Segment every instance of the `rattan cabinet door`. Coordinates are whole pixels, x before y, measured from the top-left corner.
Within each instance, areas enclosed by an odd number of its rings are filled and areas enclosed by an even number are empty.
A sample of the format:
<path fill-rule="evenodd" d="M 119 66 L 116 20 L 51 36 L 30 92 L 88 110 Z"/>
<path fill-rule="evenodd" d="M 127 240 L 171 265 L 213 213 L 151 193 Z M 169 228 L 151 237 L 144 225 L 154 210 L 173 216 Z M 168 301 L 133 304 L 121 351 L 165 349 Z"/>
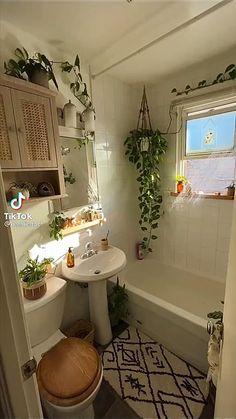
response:
<path fill-rule="evenodd" d="M 8 87 L 0 86 L 0 164 L 2 168 L 17 168 L 21 167 L 21 164 L 19 152 L 14 115 L 12 105 L 10 90 Z"/>
<path fill-rule="evenodd" d="M 50 99 L 39 95 L 24 92 L 12 89 L 13 108 L 15 116 L 17 131 L 22 166 L 23 168 L 52 167 L 57 167 L 57 163 L 55 145 L 55 140 L 53 128 L 51 108 Z"/>

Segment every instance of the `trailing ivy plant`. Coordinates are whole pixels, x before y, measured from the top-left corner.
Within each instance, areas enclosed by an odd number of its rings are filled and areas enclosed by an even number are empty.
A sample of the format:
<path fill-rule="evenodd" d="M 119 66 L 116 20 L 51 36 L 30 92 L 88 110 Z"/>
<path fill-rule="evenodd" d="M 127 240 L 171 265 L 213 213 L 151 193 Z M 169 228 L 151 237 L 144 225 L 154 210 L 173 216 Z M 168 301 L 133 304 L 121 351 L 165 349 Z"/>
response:
<path fill-rule="evenodd" d="M 171 93 L 175 93 L 177 97 L 178 96 L 185 94 L 187 95 L 190 92 L 207 87 L 209 87 L 216 84 L 225 82 L 227 81 L 236 79 L 236 66 L 235 64 L 231 64 L 226 67 L 225 71 L 218 74 L 212 82 L 207 82 L 206 80 L 202 80 L 198 82 L 197 86 L 195 87 L 190 86 L 190 84 L 187 84 L 184 90 L 180 91 L 179 91 L 175 88 L 172 89 Z"/>
<path fill-rule="evenodd" d="M 80 100 L 81 103 L 88 109 L 93 109 L 92 103 L 90 98 L 88 94 L 87 87 L 86 83 L 83 81 L 80 66 L 80 60 L 78 54 L 77 54 L 75 59 L 74 64 L 72 64 L 67 61 L 61 63 L 61 68 L 62 72 L 65 72 L 70 73 L 73 71 L 75 77 L 75 81 L 70 84 L 70 88 L 75 97 Z"/>
<path fill-rule="evenodd" d="M 148 252 L 152 252 L 151 241 L 157 239 L 157 236 L 152 232 L 158 227 L 160 215 L 160 209 L 162 201 L 162 196 L 160 190 L 160 170 L 159 166 L 162 157 L 165 153 L 167 148 L 167 143 L 165 139 L 162 135 L 159 130 L 154 131 L 150 129 L 137 129 L 130 132 L 130 134 L 125 141 L 126 149 L 125 155 L 126 154 L 131 162 L 135 165 L 138 172 L 137 180 L 139 183 L 139 198 L 140 218 L 139 222 L 141 229 L 145 234 L 142 240 L 142 248 Z"/>
<path fill-rule="evenodd" d="M 61 212 L 55 212 L 54 217 L 49 225 L 49 226 L 51 229 L 50 233 L 50 237 L 57 241 L 62 239 L 63 237 L 61 230 L 62 230 L 65 224 L 66 220 L 65 214 Z"/>

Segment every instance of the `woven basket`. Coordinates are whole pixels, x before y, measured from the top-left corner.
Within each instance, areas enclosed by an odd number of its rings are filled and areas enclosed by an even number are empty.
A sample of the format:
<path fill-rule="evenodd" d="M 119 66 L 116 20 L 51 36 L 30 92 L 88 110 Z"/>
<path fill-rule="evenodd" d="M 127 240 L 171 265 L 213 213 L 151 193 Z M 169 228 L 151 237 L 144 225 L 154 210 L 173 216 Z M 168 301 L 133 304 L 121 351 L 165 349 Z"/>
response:
<path fill-rule="evenodd" d="M 68 337 L 77 337 L 82 339 L 92 344 L 93 344 L 95 332 L 95 328 L 93 324 L 89 321 L 88 320 L 80 319 L 81 320 L 77 320 L 74 324 L 64 331 L 64 334 Z"/>

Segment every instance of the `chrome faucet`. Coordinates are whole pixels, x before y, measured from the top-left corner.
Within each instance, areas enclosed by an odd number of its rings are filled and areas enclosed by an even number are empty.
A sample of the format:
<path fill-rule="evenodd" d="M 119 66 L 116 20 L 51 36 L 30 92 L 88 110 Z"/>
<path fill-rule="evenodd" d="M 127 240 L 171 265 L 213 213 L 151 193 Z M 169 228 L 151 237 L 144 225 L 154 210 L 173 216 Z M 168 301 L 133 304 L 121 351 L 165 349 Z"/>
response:
<path fill-rule="evenodd" d="M 85 246 L 85 252 L 81 255 L 81 259 L 86 259 L 98 253 L 97 252 L 97 251 L 92 248 L 93 247 L 93 243 L 91 242 L 87 242 Z"/>

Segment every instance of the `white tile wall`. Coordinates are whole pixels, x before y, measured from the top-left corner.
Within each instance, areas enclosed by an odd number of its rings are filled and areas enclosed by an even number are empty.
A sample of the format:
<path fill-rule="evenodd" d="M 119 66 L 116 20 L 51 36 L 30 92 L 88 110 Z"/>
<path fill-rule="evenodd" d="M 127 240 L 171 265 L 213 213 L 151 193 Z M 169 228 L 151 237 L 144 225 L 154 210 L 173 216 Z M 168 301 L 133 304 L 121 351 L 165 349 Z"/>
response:
<path fill-rule="evenodd" d="M 150 257 L 181 268 L 224 282 L 226 276 L 232 217 L 233 201 L 201 200 L 199 202 L 177 199 L 170 197 L 170 193 L 175 187 L 176 163 L 176 136 L 169 134 L 165 136 L 168 141 L 168 150 L 161 168 L 164 203 L 163 207 L 164 211 L 157 234 L 160 238 L 153 244 L 154 252 Z M 158 127 L 164 133 L 168 125 L 168 114 L 171 101 L 176 98 L 170 93 L 173 87 L 181 89 L 189 82 L 194 85 L 200 80 L 207 78 L 211 81 L 232 59 L 232 50 L 220 56 L 195 66 L 171 77 L 165 79 L 148 89 L 148 98 L 154 127 Z M 176 131 L 176 127 L 173 122 L 170 132 Z M 219 85 L 211 89 L 215 91 L 223 86 Z M 194 96 L 200 94 L 196 92 Z"/>
<path fill-rule="evenodd" d="M 136 173 L 134 168 L 130 163 L 125 155 L 125 151 L 124 142 L 130 130 L 135 127 L 137 115 L 136 108 L 137 104 L 136 97 L 140 95 L 140 91 L 132 88 L 128 85 L 110 76 L 105 76 L 94 79 L 93 83 L 93 99 L 96 110 L 96 155 L 98 172 L 99 190 L 102 200 L 103 207 L 107 221 L 103 228 L 96 231 L 94 235 L 94 240 L 103 235 L 105 231 L 110 230 L 109 238 L 111 243 L 123 249 L 128 257 L 128 260 L 132 260 L 135 256 L 135 244 L 140 237 L 140 232 L 138 226 L 137 190 Z"/>

